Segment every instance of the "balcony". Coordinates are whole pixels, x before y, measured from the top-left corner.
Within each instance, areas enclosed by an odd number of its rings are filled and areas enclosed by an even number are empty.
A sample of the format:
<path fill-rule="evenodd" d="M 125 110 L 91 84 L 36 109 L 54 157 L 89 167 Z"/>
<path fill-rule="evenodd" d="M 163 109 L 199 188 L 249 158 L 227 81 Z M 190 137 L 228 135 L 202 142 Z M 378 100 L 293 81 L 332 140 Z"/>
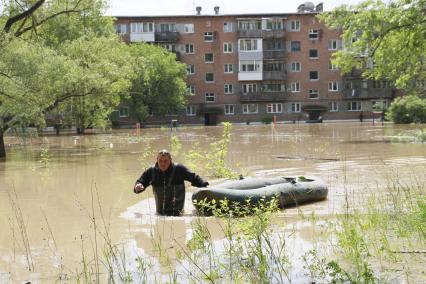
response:
<path fill-rule="evenodd" d="M 286 57 L 286 53 L 285 50 L 264 50 L 263 53 L 263 59 L 282 59 Z"/>
<path fill-rule="evenodd" d="M 261 38 L 262 36 L 262 30 L 238 30 L 237 33 L 237 37 L 240 38 Z"/>
<path fill-rule="evenodd" d="M 263 80 L 285 80 L 286 78 L 286 71 L 284 70 L 282 71 L 264 71 L 263 74 Z"/>
<path fill-rule="evenodd" d="M 263 30 L 262 32 L 262 36 L 264 39 L 277 38 L 283 38 L 285 35 L 285 30 Z"/>
<path fill-rule="evenodd" d="M 155 32 L 155 41 L 158 42 L 176 42 L 179 40 L 180 36 L 181 35 L 177 32 Z"/>
<path fill-rule="evenodd" d="M 392 98 L 393 96 L 393 90 L 391 89 L 375 89 L 371 88 L 367 89 L 356 88 L 352 89 L 345 89 L 342 91 L 344 99 L 381 99 Z"/>
<path fill-rule="evenodd" d="M 246 93 L 240 92 L 239 96 L 240 100 L 240 102 L 277 102 L 286 100 L 288 97 L 286 93 L 282 92 L 267 93 L 263 92 L 258 92 Z"/>

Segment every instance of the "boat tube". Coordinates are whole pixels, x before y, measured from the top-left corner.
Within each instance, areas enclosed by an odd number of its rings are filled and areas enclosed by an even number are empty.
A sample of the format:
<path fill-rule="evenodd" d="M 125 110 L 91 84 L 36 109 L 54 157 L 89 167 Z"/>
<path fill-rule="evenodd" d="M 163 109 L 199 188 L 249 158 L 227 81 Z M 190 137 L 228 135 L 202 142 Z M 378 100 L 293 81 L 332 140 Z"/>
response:
<path fill-rule="evenodd" d="M 306 177 L 300 176 L 298 177 L 284 177 L 262 178 L 248 178 L 237 180 L 227 181 L 217 185 L 207 188 L 200 189 L 193 193 L 192 198 L 193 203 L 197 210 L 205 209 L 200 202 L 210 204 L 214 199 L 216 202 L 227 199 L 230 204 L 247 204 L 248 199 L 250 205 L 256 205 L 260 202 L 267 202 L 274 198 L 277 198 L 279 207 L 282 208 L 303 203 L 325 200 L 328 193 L 328 189 L 324 182 L 317 178 L 313 177 Z"/>

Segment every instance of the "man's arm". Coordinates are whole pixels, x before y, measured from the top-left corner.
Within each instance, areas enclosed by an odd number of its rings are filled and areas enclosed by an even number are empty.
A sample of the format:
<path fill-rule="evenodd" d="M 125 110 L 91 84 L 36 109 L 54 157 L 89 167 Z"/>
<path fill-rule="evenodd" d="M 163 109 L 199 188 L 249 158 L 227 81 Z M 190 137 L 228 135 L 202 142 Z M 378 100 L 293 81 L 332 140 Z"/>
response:
<path fill-rule="evenodd" d="M 192 172 L 186 167 L 182 165 L 178 165 L 181 167 L 182 175 L 184 179 L 185 180 L 190 181 L 192 186 L 201 187 L 206 187 L 210 184 L 208 182 L 203 180 L 200 176 Z"/>
<path fill-rule="evenodd" d="M 148 169 L 147 169 L 136 182 L 134 186 L 134 193 L 138 193 L 136 194 L 143 192 L 147 186 L 151 183 L 152 176 L 152 172 L 153 168 L 152 167 Z"/>

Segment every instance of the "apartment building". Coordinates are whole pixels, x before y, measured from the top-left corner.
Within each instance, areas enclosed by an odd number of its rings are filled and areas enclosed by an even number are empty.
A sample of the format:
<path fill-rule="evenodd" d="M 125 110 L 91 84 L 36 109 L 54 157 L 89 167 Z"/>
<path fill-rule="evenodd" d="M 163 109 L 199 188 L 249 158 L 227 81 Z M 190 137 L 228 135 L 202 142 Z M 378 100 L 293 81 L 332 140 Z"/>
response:
<path fill-rule="evenodd" d="M 115 23 L 117 31 L 126 43 L 145 42 L 159 45 L 175 53 L 177 59 L 187 65 L 188 106 L 181 113 L 159 116 L 154 113 L 148 122 L 168 122 L 175 118 L 181 123 L 213 125 L 224 121 L 237 122 L 258 122 L 273 117 L 278 121 L 314 121 L 319 119 L 332 120 L 367 118 L 371 113 L 374 104 L 379 101 L 387 106 L 394 95 L 392 87 L 385 81 L 376 82 L 365 80 L 355 71 L 343 78 L 338 69 L 331 62 L 332 54 L 344 46 L 340 37 L 341 31 L 326 28 L 315 16 L 322 11 L 322 3 L 316 6 L 309 2 L 299 6 L 298 11 L 294 13 L 276 14 L 224 15 L 220 14 L 219 7 L 215 7 L 211 14 L 204 14 L 199 6 L 193 15 L 171 16 L 142 16 L 116 17 Z M 124 105 L 120 110 L 121 121 L 132 121 Z"/>

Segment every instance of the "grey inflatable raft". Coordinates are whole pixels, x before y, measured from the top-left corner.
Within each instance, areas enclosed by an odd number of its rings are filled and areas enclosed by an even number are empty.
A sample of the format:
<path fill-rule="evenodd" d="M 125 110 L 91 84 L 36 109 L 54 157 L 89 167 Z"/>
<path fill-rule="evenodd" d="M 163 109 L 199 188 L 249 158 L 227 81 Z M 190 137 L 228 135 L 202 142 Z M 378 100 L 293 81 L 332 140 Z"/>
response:
<path fill-rule="evenodd" d="M 328 193 L 328 189 L 324 182 L 317 178 L 313 177 L 274 177 L 272 178 L 247 178 L 240 180 L 227 181 L 217 185 L 207 188 L 200 189 L 193 193 L 192 198 L 194 205 L 198 210 L 203 209 L 198 202 L 203 201 L 210 202 L 214 200 L 218 201 L 226 199 L 231 203 L 245 204 L 249 198 L 250 204 L 255 205 L 262 201 L 268 201 L 275 197 L 279 200 L 279 207 L 282 208 L 293 205 L 297 205 L 303 203 L 318 201 L 326 199 Z"/>

